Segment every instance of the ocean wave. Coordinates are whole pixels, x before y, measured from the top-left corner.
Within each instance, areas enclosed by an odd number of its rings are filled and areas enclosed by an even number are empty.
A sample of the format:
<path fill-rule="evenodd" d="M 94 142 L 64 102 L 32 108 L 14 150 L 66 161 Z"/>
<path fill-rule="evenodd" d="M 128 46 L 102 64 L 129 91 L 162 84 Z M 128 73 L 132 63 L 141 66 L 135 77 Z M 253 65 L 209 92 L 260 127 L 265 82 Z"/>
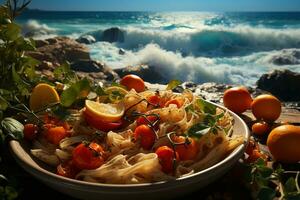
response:
<path fill-rule="evenodd" d="M 53 37 L 55 34 L 56 29 L 51 28 L 45 24 L 41 24 L 36 20 L 29 20 L 23 25 L 22 26 L 22 34 L 26 36 L 26 37 L 41 38 Z"/>
<path fill-rule="evenodd" d="M 173 79 L 178 79 L 184 81 L 193 81 L 197 83 L 212 82 L 235 84 L 251 85 L 254 86 L 259 77 L 263 74 L 279 68 L 269 59 L 273 56 L 283 55 L 287 52 L 293 52 L 297 49 L 290 49 L 267 52 L 258 52 L 245 56 L 223 57 L 216 57 L 214 58 L 206 57 L 184 56 L 179 52 L 168 51 L 155 44 L 149 44 L 136 51 L 126 50 L 125 55 L 119 54 L 119 47 L 113 44 L 106 42 L 99 42 L 92 45 L 90 45 L 92 58 L 100 60 L 106 63 L 113 68 L 122 68 L 128 66 L 132 66 L 144 64 L 151 66 L 167 81 Z M 283 69 L 289 69 L 293 71 L 300 72 L 300 64 L 293 65 L 284 65 L 279 67 Z"/>
<path fill-rule="evenodd" d="M 225 56 L 246 55 L 254 52 L 276 50 L 288 48 L 300 48 L 300 29 L 274 29 L 239 25 L 234 27 L 216 26 L 208 27 L 210 26 L 203 26 L 202 29 L 178 29 L 166 30 L 134 28 L 134 27 L 121 28 L 124 34 L 125 41 L 122 43 L 117 44 L 123 48 L 132 50 L 137 49 L 150 43 L 158 44 L 163 49 L 174 52 L 179 51 L 184 55 L 205 56 L 213 57 L 218 56 Z M 91 33 L 98 41 L 101 41 L 102 34 L 104 30 L 99 30 Z"/>

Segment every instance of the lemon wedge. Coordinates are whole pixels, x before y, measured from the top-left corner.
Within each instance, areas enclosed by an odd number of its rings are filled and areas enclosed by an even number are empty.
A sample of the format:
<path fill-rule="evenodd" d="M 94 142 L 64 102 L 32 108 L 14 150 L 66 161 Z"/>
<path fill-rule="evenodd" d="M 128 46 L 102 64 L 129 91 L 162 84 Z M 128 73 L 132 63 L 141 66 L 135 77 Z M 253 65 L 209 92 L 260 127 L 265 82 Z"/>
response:
<path fill-rule="evenodd" d="M 86 100 L 85 102 L 86 112 L 88 112 L 90 116 L 95 117 L 93 118 L 108 122 L 114 122 L 119 120 L 124 114 L 125 110 L 124 103 L 112 104 L 101 103 L 89 100 Z"/>
<path fill-rule="evenodd" d="M 37 85 L 36 85 L 31 94 L 29 101 L 29 105 L 31 110 L 36 111 L 44 108 L 50 104 L 57 103 L 60 101 L 60 98 L 56 90 L 52 86 L 45 83 L 41 83 Z"/>

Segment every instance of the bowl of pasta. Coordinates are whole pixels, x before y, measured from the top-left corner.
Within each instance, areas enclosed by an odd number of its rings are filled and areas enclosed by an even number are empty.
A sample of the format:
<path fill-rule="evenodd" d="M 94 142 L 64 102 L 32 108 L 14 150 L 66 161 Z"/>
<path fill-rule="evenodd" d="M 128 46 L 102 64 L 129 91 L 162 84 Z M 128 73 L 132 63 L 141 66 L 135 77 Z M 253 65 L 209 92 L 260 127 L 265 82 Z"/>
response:
<path fill-rule="evenodd" d="M 116 86 L 105 87 L 106 96 L 97 96 L 92 99 L 86 99 L 82 105 L 69 109 L 68 116 L 63 120 L 59 118 L 49 109 L 39 113 L 39 123 L 28 122 L 24 126 L 24 141 L 10 140 L 11 151 L 18 163 L 28 172 L 51 187 L 61 192 L 80 199 L 92 199 L 107 198 L 111 199 L 128 198 L 135 199 L 141 195 L 146 199 L 152 199 L 156 197 L 163 199 L 170 199 L 196 190 L 214 181 L 228 171 L 238 160 L 243 154 L 249 139 L 249 132 L 247 126 L 240 117 L 222 106 L 206 101 L 187 90 L 180 93 L 175 93 L 170 90 L 155 91 L 151 90 L 144 90 L 138 93 L 135 89 L 129 90 Z"/>

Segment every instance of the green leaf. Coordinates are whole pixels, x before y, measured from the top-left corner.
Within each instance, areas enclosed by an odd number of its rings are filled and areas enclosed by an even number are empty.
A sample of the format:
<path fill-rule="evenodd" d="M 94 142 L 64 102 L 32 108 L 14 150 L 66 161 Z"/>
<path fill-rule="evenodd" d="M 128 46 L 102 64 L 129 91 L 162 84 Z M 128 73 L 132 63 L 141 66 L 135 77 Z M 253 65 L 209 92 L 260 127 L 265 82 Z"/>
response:
<path fill-rule="evenodd" d="M 0 110 L 6 110 L 8 106 L 8 102 L 0 95 Z"/>
<path fill-rule="evenodd" d="M 198 124 L 194 124 L 188 131 L 188 135 L 192 137 L 200 138 L 204 135 L 210 132 L 211 129 L 212 128 L 202 123 L 196 123 Z"/>
<path fill-rule="evenodd" d="M 4 144 L 5 137 L 3 133 L 2 129 L 0 129 L 0 145 L 3 144 Z"/>
<path fill-rule="evenodd" d="M 109 100 L 112 102 L 117 102 L 123 99 L 125 95 L 123 94 L 118 91 L 112 91 L 109 95 Z"/>
<path fill-rule="evenodd" d="M 12 200 L 17 198 L 18 197 L 18 193 L 15 188 L 14 188 L 10 186 L 6 186 L 5 188 L 5 192 L 8 200 Z"/>
<path fill-rule="evenodd" d="M 71 82 L 73 83 L 78 81 L 78 79 L 74 71 L 72 71 L 70 66 L 69 63 L 65 62 L 60 66 L 55 68 L 54 72 L 53 73 L 55 78 L 59 81 L 65 84 L 67 84 Z"/>
<path fill-rule="evenodd" d="M 18 121 L 12 118 L 4 118 L 1 123 L 2 126 L 4 131 L 5 131 L 6 135 L 8 135 L 15 139 L 20 140 L 23 138 L 23 134 L 24 126 Z"/>
<path fill-rule="evenodd" d="M 258 169 L 260 170 L 259 171 L 261 175 L 263 178 L 267 178 L 271 176 L 273 172 L 273 170 L 271 168 L 267 167 L 262 167 Z"/>
<path fill-rule="evenodd" d="M 178 80 L 171 80 L 168 84 L 166 90 L 172 90 L 181 84 L 182 84 L 182 82 Z"/>
<path fill-rule="evenodd" d="M 21 29 L 19 25 L 18 27 L 18 25 L 14 23 L 10 23 L 6 25 L 6 29 L 4 31 L 4 36 L 7 40 L 11 40 L 13 41 L 17 39 L 20 34 Z"/>
<path fill-rule="evenodd" d="M 64 107 L 68 107 L 72 105 L 80 96 L 81 91 L 87 90 L 85 91 L 90 91 L 90 85 L 89 81 L 85 78 L 73 84 L 68 88 L 62 92 L 61 97 L 61 103 Z"/>
<path fill-rule="evenodd" d="M 99 96 L 107 96 L 108 95 L 100 85 L 99 85 L 94 88 L 94 92 Z"/>
<path fill-rule="evenodd" d="M 256 199 L 261 200 L 273 200 L 276 194 L 275 190 L 272 189 L 268 187 L 264 187 L 259 190 L 261 191 L 259 191 Z"/>
<path fill-rule="evenodd" d="M 296 192 L 297 191 L 295 179 L 296 178 L 290 177 L 286 182 L 284 185 L 284 193 L 287 194 L 292 192 Z"/>
<path fill-rule="evenodd" d="M 211 114 L 214 115 L 216 114 L 216 108 L 218 108 L 214 105 L 202 99 L 197 99 L 196 104 L 197 107 L 199 107 L 199 109 L 205 113 Z"/>
<path fill-rule="evenodd" d="M 123 85 L 120 84 L 116 82 L 112 82 L 111 85 L 112 86 L 120 87 L 126 90 L 128 89 Z"/>
<path fill-rule="evenodd" d="M 61 120 L 63 121 L 67 119 L 70 115 L 70 113 L 66 108 L 61 106 L 58 106 L 52 110 L 53 114 Z"/>
<path fill-rule="evenodd" d="M 16 86 L 17 87 L 19 91 L 22 96 L 29 95 L 28 87 L 30 86 L 29 84 L 25 83 L 16 71 L 14 65 L 12 68 L 12 76 Z"/>

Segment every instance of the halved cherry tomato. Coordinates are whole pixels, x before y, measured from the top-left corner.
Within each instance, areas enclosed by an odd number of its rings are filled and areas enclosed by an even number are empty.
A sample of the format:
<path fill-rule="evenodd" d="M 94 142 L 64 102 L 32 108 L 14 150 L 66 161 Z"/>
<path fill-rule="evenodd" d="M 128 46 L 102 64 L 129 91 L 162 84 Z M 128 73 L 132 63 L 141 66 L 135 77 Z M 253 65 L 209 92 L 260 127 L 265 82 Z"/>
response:
<path fill-rule="evenodd" d="M 161 99 L 158 95 L 154 95 L 147 98 L 147 100 L 148 102 L 154 105 L 159 105 Z"/>
<path fill-rule="evenodd" d="M 51 116 L 47 114 L 45 115 L 44 116 L 44 120 L 43 120 L 45 124 L 50 124 L 58 126 L 63 126 L 66 130 L 70 130 L 71 128 L 69 124 L 67 122 L 59 120 L 58 118 Z"/>
<path fill-rule="evenodd" d="M 158 121 L 158 116 L 152 115 L 148 116 L 146 118 L 142 116 L 136 119 L 138 120 L 136 120 L 137 126 L 144 124 L 147 125 L 149 124 L 148 120 L 149 121 L 152 123 L 156 121 L 157 119 Z"/>
<path fill-rule="evenodd" d="M 149 126 L 142 124 L 136 128 L 134 132 L 134 136 L 136 141 L 140 141 L 141 147 L 146 150 L 150 150 L 154 144 L 156 138 L 155 134 L 151 128 Z"/>
<path fill-rule="evenodd" d="M 121 79 L 120 84 L 121 84 L 127 87 L 129 90 L 134 89 L 135 89 L 136 92 L 143 92 L 145 89 L 145 84 L 143 80 L 144 79 L 142 79 L 138 76 L 136 75 L 130 74 L 125 76 Z"/>
<path fill-rule="evenodd" d="M 174 104 L 178 107 L 176 108 L 180 108 L 183 104 L 183 102 L 181 100 L 177 99 L 174 99 L 167 101 L 164 106 L 164 107 L 168 107 L 170 104 Z"/>
<path fill-rule="evenodd" d="M 251 155 L 252 154 L 254 150 L 258 150 L 258 144 L 252 140 L 250 140 L 246 148 L 245 152 L 249 155 Z"/>
<path fill-rule="evenodd" d="M 82 143 L 77 146 L 73 151 L 72 156 L 73 162 L 76 167 L 80 169 L 95 169 L 99 167 L 104 163 L 104 159 L 102 155 L 104 152 L 104 151 L 100 145 L 94 142 L 91 143 L 86 145 Z"/>
<path fill-rule="evenodd" d="M 33 140 L 36 136 L 38 132 L 38 129 L 37 125 L 33 124 L 25 124 L 24 126 L 23 135 L 24 133 L 24 138 L 30 141 L 31 140 Z"/>
<path fill-rule="evenodd" d="M 196 143 L 194 139 L 192 138 L 187 138 L 187 139 L 189 142 L 185 144 L 176 145 L 175 148 L 175 149 L 179 156 L 180 160 L 184 160 L 183 161 L 187 160 L 191 160 L 195 159 L 195 158 L 198 154 L 198 148 Z M 172 138 L 174 142 L 178 143 L 182 143 L 187 142 L 185 137 L 181 136 L 176 136 Z"/>
<path fill-rule="evenodd" d="M 57 145 L 58 145 L 60 141 L 66 137 L 70 136 L 69 135 L 69 131 L 68 133 L 64 128 L 65 127 L 59 126 L 55 126 L 57 127 L 52 127 L 47 130 L 46 131 L 46 138 L 49 142 L 54 144 Z"/>
<path fill-rule="evenodd" d="M 162 171 L 166 173 L 170 173 L 173 172 L 174 168 L 175 161 L 178 160 L 178 153 L 174 153 L 173 149 L 167 146 L 162 146 L 158 148 L 155 153 L 156 153 L 159 159 L 160 163 L 162 167 Z M 176 155 L 176 159 L 175 157 Z"/>
<path fill-rule="evenodd" d="M 244 161 L 247 163 L 253 163 L 259 159 L 260 158 L 264 159 L 265 161 L 266 157 L 264 154 L 262 154 L 258 149 L 254 149 L 256 150 L 253 150 L 252 154 L 248 155 L 250 156 Z"/>
<path fill-rule="evenodd" d="M 62 163 L 57 166 L 57 173 L 58 175 L 70 178 L 75 178 L 75 177 L 80 170 L 75 166 L 72 160 L 69 161 L 65 163 Z"/>
<path fill-rule="evenodd" d="M 95 118 L 91 116 L 85 111 L 84 112 L 84 116 L 86 121 L 89 125 L 102 131 L 107 132 L 113 130 L 115 130 L 121 128 L 123 121 L 121 120 L 114 122 L 106 122 Z"/>

